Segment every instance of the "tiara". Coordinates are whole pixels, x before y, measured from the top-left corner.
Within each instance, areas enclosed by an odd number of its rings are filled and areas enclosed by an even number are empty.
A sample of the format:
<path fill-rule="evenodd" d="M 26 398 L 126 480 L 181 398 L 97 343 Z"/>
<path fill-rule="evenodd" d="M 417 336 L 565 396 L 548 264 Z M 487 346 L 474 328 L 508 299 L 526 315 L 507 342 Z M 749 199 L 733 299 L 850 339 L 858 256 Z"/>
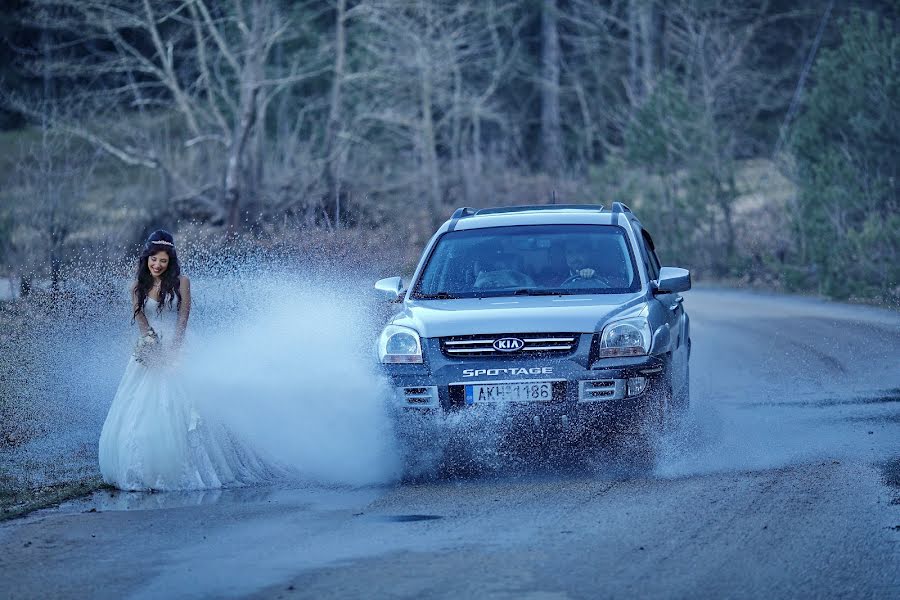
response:
<path fill-rule="evenodd" d="M 164 240 L 156 240 L 149 242 L 152 244 L 156 244 L 169 246 L 174 248 L 176 246 L 172 243 Z"/>

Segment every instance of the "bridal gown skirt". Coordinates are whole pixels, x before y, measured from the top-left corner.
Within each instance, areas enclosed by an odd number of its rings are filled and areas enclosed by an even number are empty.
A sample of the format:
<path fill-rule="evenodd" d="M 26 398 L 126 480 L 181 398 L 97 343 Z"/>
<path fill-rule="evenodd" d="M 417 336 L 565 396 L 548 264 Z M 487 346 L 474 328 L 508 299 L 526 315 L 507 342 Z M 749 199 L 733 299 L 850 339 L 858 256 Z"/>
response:
<path fill-rule="evenodd" d="M 176 372 L 171 368 L 159 366 L 146 366 L 132 357 L 127 366 L 103 427 L 99 444 L 99 465 L 104 481 L 123 490 L 195 490 L 247 484 L 269 479 L 274 475 L 274 470 L 224 427 L 209 416 L 198 413 Z"/>

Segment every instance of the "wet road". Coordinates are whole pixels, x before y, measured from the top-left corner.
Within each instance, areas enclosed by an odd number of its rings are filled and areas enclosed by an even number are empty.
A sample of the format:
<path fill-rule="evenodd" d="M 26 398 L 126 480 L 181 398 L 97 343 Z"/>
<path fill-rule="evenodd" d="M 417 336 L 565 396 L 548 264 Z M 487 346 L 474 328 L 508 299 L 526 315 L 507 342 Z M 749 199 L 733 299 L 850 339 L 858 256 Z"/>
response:
<path fill-rule="evenodd" d="M 601 454 L 560 468 L 543 465 L 509 468 L 475 477 L 360 489 L 324 488 L 311 485 L 292 489 L 249 489 L 189 494 L 99 494 L 0 526 L 0 596 L 15 598 L 80 597 L 267 597 L 300 598 L 392 597 L 589 598 L 618 597 L 737 597 L 900 598 L 900 486 L 900 461 L 900 313 L 810 300 L 706 289 L 689 292 L 686 304 L 693 322 L 692 410 L 681 429 L 660 441 L 660 463 L 652 474 L 626 472 Z"/>

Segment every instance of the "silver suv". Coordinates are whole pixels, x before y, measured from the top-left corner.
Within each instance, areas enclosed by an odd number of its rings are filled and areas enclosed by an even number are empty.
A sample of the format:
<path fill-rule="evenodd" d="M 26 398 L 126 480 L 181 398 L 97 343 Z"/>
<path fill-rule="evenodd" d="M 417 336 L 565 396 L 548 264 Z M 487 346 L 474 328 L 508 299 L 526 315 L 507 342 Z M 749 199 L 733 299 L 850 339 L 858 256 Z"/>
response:
<path fill-rule="evenodd" d="M 610 210 L 598 205 L 548 205 L 456 210 L 428 242 L 408 287 L 399 276 L 379 280 L 374 287 L 402 307 L 384 328 L 377 343 L 379 363 L 395 389 L 396 417 L 407 420 L 430 414 L 469 413 L 474 421 L 500 411 L 517 434 L 533 429 L 564 432 L 564 439 L 581 440 L 586 432 L 639 432 L 660 427 L 669 416 L 686 409 L 689 401 L 688 365 L 691 347 L 689 321 L 680 293 L 692 287 L 689 270 L 661 266 L 651 238 L 628 207 L 615 201 Z"/>

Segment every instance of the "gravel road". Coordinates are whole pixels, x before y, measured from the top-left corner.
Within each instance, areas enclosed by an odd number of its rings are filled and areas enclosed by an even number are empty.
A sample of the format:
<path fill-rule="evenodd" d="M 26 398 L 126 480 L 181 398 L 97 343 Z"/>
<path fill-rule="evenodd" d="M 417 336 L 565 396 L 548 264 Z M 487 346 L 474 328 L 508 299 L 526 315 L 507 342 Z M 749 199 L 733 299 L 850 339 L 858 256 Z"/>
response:
<path fill-rule="evenodd" d="M 391 598 L 520 598 L 741 597 L 900 598 L 900 451 L 900 313 L 800 298 L 701 288 L 685 295 L 693 326 L 692 409 L 682 428 L 660 441 L 660 462 L 653 473 L 628 472 L 600 454 L 562 464 L 521 465 L 470 477 L 361 488 L 304 486 L 178 494 L 127 494 L 104 492 L 0 525 L 0 598 L 128 597 Z"/>

